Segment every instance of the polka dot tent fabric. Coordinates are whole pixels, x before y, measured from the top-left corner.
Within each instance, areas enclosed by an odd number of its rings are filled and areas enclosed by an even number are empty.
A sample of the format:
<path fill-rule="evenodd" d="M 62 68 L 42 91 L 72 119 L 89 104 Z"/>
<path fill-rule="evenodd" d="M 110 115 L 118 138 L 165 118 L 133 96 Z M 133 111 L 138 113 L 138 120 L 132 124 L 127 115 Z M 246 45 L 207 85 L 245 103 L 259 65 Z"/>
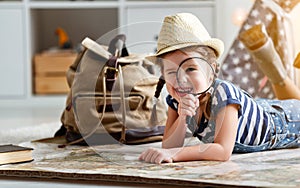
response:
<path fill-rule="evenodd" d="M 299 0 L 274 0 L 274 2 L 278 4 L 281 8 L 282 7 L 283 10 L 289 13 L 290 12 L 291 12 L 296 5 L 300 2 Z"/>
<path fill-rule="evenodd" d="M 239 32 L 240 33 L 258 24 L 264 24 L 269 35 L 273 41 L 276 51 L 280 56 L 284 66 L 286 69 L 290 78 L 294 79 L 293 70 L 293 61 L 294 53 L 292 49 L 294 46 L 293 41 L 288 38 L 291 34 L 288 27 L 291 26 L 289 20 L 289 13 L 300 1 L 300 0 L 256 0 L 251 10 L 250 11 L 247 19 L 242 26 Z M 263 73 L 262 73 L 252 57 L 237 36 L 223 62 L 220 75 L 222 75 L 223 79 L 230 81 L 246 91 L 255 98 L 267 98 L 272 99 L 276 97 L 269 82 Z"/>

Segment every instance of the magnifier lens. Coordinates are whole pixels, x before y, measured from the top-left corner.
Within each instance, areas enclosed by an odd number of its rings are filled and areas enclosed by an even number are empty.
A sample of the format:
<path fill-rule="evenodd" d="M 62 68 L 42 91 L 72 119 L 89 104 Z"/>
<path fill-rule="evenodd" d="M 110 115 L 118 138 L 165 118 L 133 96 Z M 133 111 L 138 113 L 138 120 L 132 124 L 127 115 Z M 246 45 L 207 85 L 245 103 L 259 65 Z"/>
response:
<path fill-rule="evenodd" d="M 178 83 L 180 88 L 187 93 L 196 95 L 201 94 L 207 91 L 211 86 L 214 80 L 214 70 L 212 66 L 205 60 L 201 58 L 197 57 L 193 57 L 185 60 L 179 65 L 178 69 L 176 74 Z"/>

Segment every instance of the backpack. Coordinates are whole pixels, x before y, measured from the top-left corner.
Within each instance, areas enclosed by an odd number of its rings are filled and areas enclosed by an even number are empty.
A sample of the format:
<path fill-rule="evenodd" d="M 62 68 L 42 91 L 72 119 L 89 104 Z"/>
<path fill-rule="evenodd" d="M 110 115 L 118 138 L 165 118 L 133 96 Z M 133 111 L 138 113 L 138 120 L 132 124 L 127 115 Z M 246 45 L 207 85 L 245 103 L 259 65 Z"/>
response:
<path fill-rule="evenodd" d="M 138 144 L 159 141 L 161 142 L 167 116 L 167 110 L 166 106 L 162 100 L 154 100 L 155 91 L 162 89 L 163 84 L 158 84 L 159 79 L 155 74 L 155 65 L 140 55 L 129 55 L 125 45 L 125 35 L 117 35 L 110 43 L 107 51 L 103 46 L 88 38 L 82 41 L 84 49 L 78 56 L 67 72 L 67 81 L 70 88 L 66 101 L 66 106 L 62 114 L 61 119 L 62 127 L 57 132 L 55 136 L 64 135 L 68 144 L 75 144 L 88 145 L 113 143 L 118 142 L 126 144 Z"/>

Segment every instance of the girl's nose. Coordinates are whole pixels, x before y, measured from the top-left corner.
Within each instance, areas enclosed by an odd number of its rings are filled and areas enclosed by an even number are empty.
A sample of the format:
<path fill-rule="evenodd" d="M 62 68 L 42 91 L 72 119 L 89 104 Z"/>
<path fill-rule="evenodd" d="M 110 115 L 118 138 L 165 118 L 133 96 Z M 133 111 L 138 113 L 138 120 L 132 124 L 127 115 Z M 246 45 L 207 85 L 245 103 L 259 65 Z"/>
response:
<path fill-rule="evenodd" d="M 182 76 L 178 78 L 178 85 L 181 86 L 186 86 L 188 82 L 188 80 L 187 76 Z"/>

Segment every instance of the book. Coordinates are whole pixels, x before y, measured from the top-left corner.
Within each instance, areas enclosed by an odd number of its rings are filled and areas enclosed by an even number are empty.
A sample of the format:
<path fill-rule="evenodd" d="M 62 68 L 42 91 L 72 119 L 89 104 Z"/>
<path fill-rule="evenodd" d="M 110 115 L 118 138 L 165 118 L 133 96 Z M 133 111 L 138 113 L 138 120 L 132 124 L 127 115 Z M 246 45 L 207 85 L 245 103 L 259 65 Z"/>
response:
<path fill-rule="evenodd" d="M 7 145 L 0 145 L 0 165 L 6 164 L 17 163 L 33 161 L 33 157 L 32 154 L 33 148 L 20 146 L 16 145 L 9 144 Z"/>

